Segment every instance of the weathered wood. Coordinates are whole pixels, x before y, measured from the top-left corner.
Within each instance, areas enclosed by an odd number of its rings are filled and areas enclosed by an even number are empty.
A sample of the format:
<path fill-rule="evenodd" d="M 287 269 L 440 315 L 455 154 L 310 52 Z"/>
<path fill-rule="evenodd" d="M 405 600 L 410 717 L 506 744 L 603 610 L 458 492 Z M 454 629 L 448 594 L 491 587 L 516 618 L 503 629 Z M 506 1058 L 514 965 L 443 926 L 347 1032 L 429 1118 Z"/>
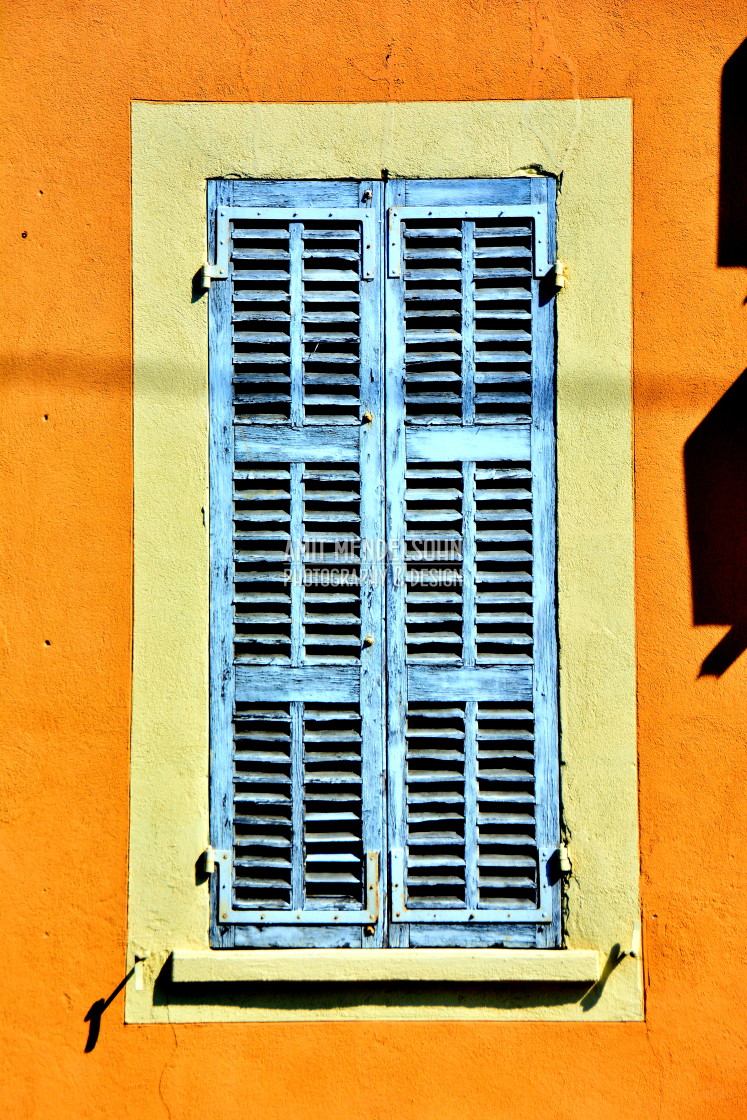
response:
<path fill-rule="evenodd" d="M 304 416 L 303 387 L 303 356 L 304 350 L 302 320 L 303 310 L 303 223 L 292 220 L 289 224 L 290 282 L 290 360 L 291 396 L 290 420 L 293 427 L 298 428 L 303 424 Z"/>
<path fill-rule="evenodd" d="M 391 888 L 403 909 L 396 917 L 383 904 L 372 935 L 350 925 L 334 928 L 317 909 L 308 927 L 252 921 L 213 928 L 214 946 L 420 946 L 558 945 L 560 888 L 548 884 L 546 863 L 559 835 L 554 554 L 553 310 L 528 266 L 533 238 L 554 236 L 554 183 L 532 179 L 329 184 L 211 183 L 209 211 L 238 206 L 236 300 L 232 308 L 231 281 L 214 283 L 211 295 L 211 407 L 229 421 L 211 456 L 211 693 L 224 698 L 211 709 L 211 751 L 227 741 L 226 757 L 211 763 L 211 806 L 228 805 L 236 780 L 238 815 L 262 850 L 236 859 L 237 884 L 268 906 L 287 883 L 289 911 L 318 906 L 313 893 L 330 889 L 347 924 L 364 874 L 351 844 L 382 853 L 379 889 L 388 898 L 386 848 L 405 852 L 402 877 Z M 438 570 L 407 586 L 403 548 L 413 565 L 416 547 L 450 541 L 459 545 L 461 584 L 449 591 Z M 385 280 L 383 214 L 389 207 L 429 207 L 401 226 L 406 276 Z M 369 190 L 375 265 L 362 277 L 360 235 L 349 221 Z M 291 588 L 282 586 L 282 552 L 303 537 L 312 547 L 361 546 L 360 556 L 290 554 Z M 263 705 L 263 732 L 243 724 L 234 746 L 225 680 L 237 703 Z M 215 560 L 220 550 L 229 566 L 240 562 L 245 587 L 222 603 Z M 281 837 L 264 822 L 286 806 L 291 815 L 288 855 L 276 854 Z M 304 585 L 304 572 L 325 573 L 337 566 L 352 577 L 346 586 Z M 214 847 L 233 846 L 232 809 L 210 831 Z M 382 510 L 390 552 L 386 570 L 387 634 L 383 630 Z M 307 229 L 303 209 L 324 207 L 331 222 Z M 313 839 L 334 820 L 339 840 L 332 850 Z M 385 642 L 388 687 L 386 759 L 382 703 Z M 386 418 L 382 414 L 383 324 L 386 323 Z M 387 773 L 388 837 L 384 835 L 382 783 Z M 238 661 L 226 658 L 235 617 Z M 265 209 L 266 225 L 251 227 L 251 209 Z M 233 542 L 229 517 L 235 499 L 240 523 Z M 511 206 L 510 226 L 490 219 Z M 555 247 L 543 242 L 532 271 Z M 406 892 L 417 888 L 419 901 L 406 910 Z M 266 730 L 287 720 L 289 737 Z M 289 749 L 289 772 L 275 768 Z M 386 493 L 383 452 L 386 419 Z"/>
<path fill-rule="evenodd" d="M 538 846 L 555 849 L 560 840 L 558 672 L 557 631 L 555 419 L 555 354 L 554 337 L 555 303 L 541 293 L 539 284 L 534 284 L 532 301 L 534 345 L 533 349 L 532 464 L 534 559 L 534 643 L 535 787 Z M 538 178 L 532 185 L 534 200 L 548 208 L 551 258 L 555 256 L 555 184 L 551 180 Z M 549 947 L 560 943 L 560 883 L 557 877 L 548 888 L 552 897 L 553 923 L 539 929 L 538 944 Z M 540 876 L 547 877 L 547 866 L 540 866 Z"/>
<path fill-rule="evenodd" d="M 462 421 L 465 426 L 475 425 L 475 269 L 474 265 L 475 251 L 475 222 L 467 220 L 462 223 L 461 267 L 462 275 L 461 326 L 462 345 L 461 350 L 462 410 Z"/>
<path fill-rule="evenodd" d="M 462 183 L 417 184 L 388 187 L 387 204 L 402 221 L 401 242 L 408 267 L 387 280 L 390 308 L 403 300 L 409 312 L 416 290 L 418 314 L 425 319 L 458 294 L 448 286 L 460 272 L 461 397 L 449 382 L 454 373 L 445 329 L 413 330 L 405 342 L 401 317 L 388 311 L 389 401 L 388 423 L 404 436 L 407 462 L 417 465 L 418 484 L 407 482 L 408 542 L 453 539 L 451 496 L 440 476 L 444 463 L 457 465 L 461 474 L 461 594 L 450 611 L 437 596 L 438 578 L 431 582 L 433 610 L 425 611 L 413 597 L 411 615 L 398 614 L 396 596 L 390 602 L 389 625 L 398 627 L 412 659 L 427 661 L 407 667 L 407 699 L 390 708 L 390 744 L 408 719 L 409 763 L 390 750 L 390 841 L 393 854 L 393 925 L 407 925 L 408 945 L 558 944 L 559 897 L 548 889 L 546 862 L 555 840 L 547 823 L 558 810 L 556 793 L 546 780 L 557 759 L 557 735 L 547 734 L 546 710 L 537 701 L 532 659 L 539 656 L 547 689 L 553 660 L 545 623 L 554 618 L 553 569 L 545 535 L 537 552 L 533 544 L 532 496 L 546 509 L 554 499 L 553 464 L 541 450 L 535 463 L 536 430 L 553 435 L 552 378 L 549 395 L 537 386 L 537 358 L 546 365 L 554 347 L 552 318 L 539 313 L 539 285 L 526 265 L 529 253 L 547 255 L 547 180 L 540 187 L 519 183 L 526 221 L 513 209 L 506 235 L 488 206 L 504 188 L 485 182 L 461 195 Z M 396 397 L 403 367 L 429 369 L 403 403 Z M 526 315 L 515 310 L 518 300 L 530 301 L 530 329 L 494 329 L 490 320 L 524 322 Z M 493 478 L 526 479 L 531 461 L 532 488 L 490 485 Z M 543 624 L 533 633 L 533 600 L 542 595 Z M 397 486 L 398 470 L 390 449 L 388 487 Z M 463 257 L 459 271 L 451 265 L 456 237 Z M 488 604 L 520 602 L 524 609 L 500 610 Z M 535 714 L 546 726 L 534 739 Z M 396 220 L 390 252 L 399 251 Z M 462 751 L 444 751 L 453 736 Z M 463 423 L 448 420 L 457 406 Z M 389 634 L 389 649 L 397 649 L 397 636 Z M 515 282 L 490 288 L 494 280 Z M 413 290 L 415 280 L 429 284 Z M 392 772 L 399 765 L 406 779 Z M 510 844 L 508 860 L 500 854 Z"/>
<path fill-rule="evenodd" d="M 445 459 L 519 461 L 528 460 L 530 456 L 530 424 L 523 422 L 509 425 L 497 423 L 488 427 L 481 426 L 468 428 L 445 426 L 432 430 L 410 427 L 406 431 L 407 460 L 441 461 Z"/>
<path fill-rule="evenodd" d="M 386 498 L 386 529 L 389 552 L 387 576 L 387 737 L 388 848 L 406 845 L 405 792 L 406 745 L 405 726 L 407 706 L 406 644 L 406 590 L 404 565 L 406 452 L 404 418 L 404 334 L 405 326 L 402 281 L 387 279 L 385 293 L 386 420 L 385 426 L 387 479 Z M 392 922 L 389 914 L 388 944 L 393 947 L 408 947 L 410 931 L 405 923 Z M 385 184 L 385 208 L 398 205 L 404 201 L 405 183 L 399 179 Z"/>
<path fill-rule="evenodd" d="M 209 635 L 210 723 L 210 842 L 216 849 L 230 849 L 233 841 L 232 724 L 234 703 L 233 650 L 233 540 L 233 415 L 232 392 L 231 293 L 228 282 L 211 286 L 208 309 L 210 349 L 209 378 L 209 401 L 210 417 L 209 450 L 210 629 Z M 208 249 L 215 260 L 215 215 L 218 205 L 232 202 L 232 184 L 212 180 L 208 193 Z M 229 949 L 233 944 L 233 932 L 211 922 L 211 944 Z"/>
<path fill-rule="evenodd" d="M 433 207 L 522 205 L 531 203 L 530 179 L 525 177 L 518 178 L 488 179 L 406 180 L 402 201 L 396 204 L 389 201 L 388 205 L 397 205 Z"/>
<path fill-rule="evenodd" d="M 359 459 L 360 428 L 328 428 L 324 426 L 293 429 L 283 426 L 244 425 L 235 425 L 235 456 L 237 462 L 353 462 Z"/>
<path fill-rule="evenodd" d="M 434 699 L 434 686 L 443 691 L 443 699 L 459 701 L 488 701 L 498 696 L 510 703 L 532 700 L 532 670 L 530 665 L 507 664 L 499 666 L 469 669 L 444 666 L 438 668 L 438 686 L 434 678 L 434 668 L 410 666 L 407 670 L 407 692 L 411 702 Z"/>
<path fill-rule="evenodd" d="M 371 205 L 360 207 L 365 184 L 259 184 L 217 184 L 210 202 L 227 239 L 228 279 L 212 285 L 216 315 L 210 334 L 211 371 L 220 371 L 224 428 L 214 435 L 214 453 L 222 467 L 210 481 L 223 518 L 224 597 L 229 609 L 213 616 L 212 635 L 224 653 L 221 678 L 238 705 L 234 748 L 231 704 L 223 705 L 223 732 L 213 737 L 214 782 L 229 783 L 223 831 L 212 842 L 236 855 L 229 879 L 222 865 L 221 909 L 232 932 L 215 923 L 213 945 L 362 945 L 362 924 L 377 926 L 365 944 L 383 945 L 383 908 L 372 918 L 375 868 L 384 845 L 381 776 L 384 768 L 382 723 L 383 661 L 382 591 L 372 559 L 383 533 L 381 260 L 375 268 L 374 249 L 381 251 L 382 185 L 371 183 Z M 287 331 L 238 329 L 231 339 L 231 322 L 287 322 Z M 335 568 L 351 578 L 317 593 L 315 580 Z M 334 331 L 336 322 L 356 323 L 356 330 Z M 306 329 L 307 322 L 330 324 L 326 329 Z M 354 927 L 340 935 L 331 923 Z M 344 749 L 319 751 L 327 741 Z M 340 304 L 340 311 L 308 309 Z M 287 844 L 287 855 L 277 855 L 278 844 Z M 337 547 L 362 550 L 335 555 Z M 216 605 L 222 592 L 213 579 Z"/>
<path fill-rule="evenodd" d="M 331 206 L 350 208 L 360 205 L 361 187 L 359 183 L 351 181 L 346 182 L 319 180 L 274 181 L 270 180 L 234 180 L 234 205 L 250 207 L 262 207 L 266 206 L 296 208 L 304 206 L 315 207 Z"/>

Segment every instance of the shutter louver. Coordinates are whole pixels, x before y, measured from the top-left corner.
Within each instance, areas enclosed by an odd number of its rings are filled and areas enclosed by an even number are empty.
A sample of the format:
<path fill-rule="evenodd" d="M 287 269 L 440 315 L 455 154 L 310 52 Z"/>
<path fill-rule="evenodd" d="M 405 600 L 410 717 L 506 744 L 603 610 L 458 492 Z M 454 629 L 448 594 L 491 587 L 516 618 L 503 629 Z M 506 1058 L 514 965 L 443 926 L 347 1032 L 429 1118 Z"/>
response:
<path fill-rule="evenodd" d="M 558 843 L 556 668 L 554 597 L 553 319 L 540 279 L 550 267 L 554 197 L 545 178 L 440 183 L 391 181 L 387 186 L 389 253 L 386 301 L 387 387 L 387 511 L 389 540 L 403 542 L 390 570 L 388 593 L 389 693 L 389 806 L 393 943 L 413 946 L 556 945 L 559 937 L 559 893 L 548 862 Z"/>
<path fill-rule="evenodd" d="M 212 938 L 213 946 L 354 946 L 383 944 L 383 917 L 378 906 L 378 865 L 383 846 L 380 777 L 382 770 L 383 596 L 368 545 L 382 537 L 381 293 L 375 247 L 380 243 L 381 184 L 221 182 L 209 184 L 211 247 L 224 279 L 212 285 L 210 300 L 211 496 L 211 830 L 219 870 Z"/>

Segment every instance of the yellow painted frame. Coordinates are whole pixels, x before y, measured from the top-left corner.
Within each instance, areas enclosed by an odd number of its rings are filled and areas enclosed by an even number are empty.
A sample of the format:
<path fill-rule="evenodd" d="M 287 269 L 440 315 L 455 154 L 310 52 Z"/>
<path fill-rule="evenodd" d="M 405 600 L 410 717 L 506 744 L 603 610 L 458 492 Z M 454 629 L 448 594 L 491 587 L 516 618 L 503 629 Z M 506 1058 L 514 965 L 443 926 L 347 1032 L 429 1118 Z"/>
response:
<path fill-rule="evenodd" d="M 145 957 L 127 991 L 127 1022 L 318 1019 L 481 1019 L 640 1020 L 644 1014 L 640 955 L 628 956 L 639 920 L 634 638 L 631 394 L 631 105 L 626 99 L 561 102 L 294 104 L 133 103 L 132 113 L 135 402 L 135 569 L 129 928 L 128 962 Z M 290 997 L 271 983 L 249 985 L 258 957 L 219 957 L 208 949 L 208 885 L 195 870 L 208 839 L 208 431 L 206 299 L 192 300 L 192 277 L 205 259 L 205 180 L 212 177 L 377 178 L 383 169 L 403 177 L 470 177 L 562 172 L 557 240 L 570 279 L 558 299 L 558 461 L 559 603 L 563 814 L 572 862 L 565 929 L 567 950 L 536 951 L 536 966 L 498 950 L 493 973 L 485 961 L 470 974 L 467 952 L 442 951 L 429 971 L 418 957 L 418 987 L 380 983 L 370 951 L 332 950 L 352 979 L 344 984 L 304 983 L 315 976 L 312 953 L 306 975 L 298 957 L 287 975 L 297 982 Z M 180 954 L 182 984 L 167 981 L 170 952 Z M 282 957 L 266 970 L 267 982 L 283 974 Z"/>

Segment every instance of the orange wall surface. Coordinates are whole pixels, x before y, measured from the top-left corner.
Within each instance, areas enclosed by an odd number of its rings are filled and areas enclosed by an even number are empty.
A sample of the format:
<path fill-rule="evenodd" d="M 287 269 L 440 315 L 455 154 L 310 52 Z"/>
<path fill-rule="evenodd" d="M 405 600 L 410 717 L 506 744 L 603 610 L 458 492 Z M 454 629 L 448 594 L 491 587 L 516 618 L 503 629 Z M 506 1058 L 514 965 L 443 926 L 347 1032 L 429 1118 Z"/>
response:
<path fill-rule="evenodd" d="M 743 79 L 747 10 L 736 0 L 281 0 L 15 0 L 5 10 L 3 239 L 2 512 L 2 984 L 0 1114 L 13 1120 L 69 1118 L 326 1120 L 330 1118 L 459 1120 L 680 1120 L 746 1117 L 747 662 L 747 411 L 741 386 L 716 407 L 747 365 L 747 209 L 747 80 Z M 130 104 L 132 100 L 299 101 L 633 98 L 636 528 L 641 849 L 646 1022 L 625 1024 L 437 1023 L 332 1023 L 124 1026 L 122 994 L 105 1010 L 96 1048 L 85 1054 L 88 1007 L 111 993 L 125 974 L 132 562 Z"/>

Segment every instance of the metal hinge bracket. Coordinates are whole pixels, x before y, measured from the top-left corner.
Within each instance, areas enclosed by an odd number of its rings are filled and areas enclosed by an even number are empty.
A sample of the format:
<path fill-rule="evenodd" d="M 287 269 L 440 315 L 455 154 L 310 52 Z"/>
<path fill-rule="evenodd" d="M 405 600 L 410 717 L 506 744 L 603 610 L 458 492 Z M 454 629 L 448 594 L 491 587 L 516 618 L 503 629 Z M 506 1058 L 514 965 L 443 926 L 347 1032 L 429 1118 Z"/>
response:
<path fill-rule="evenodd" d="M 429 207 L 391 207 L 388 212 L 388 276 L 397 277 L 402 275 L 403 255 L 401 221 L 409 219 L 421 221 L 430 217 L 463 220 L 487 218 L 522 218 L 533 222 L 534 262 L 534 276 L 540 278 L 546 276 L 553 266 L 549 256 L 549 237 L 547 209 L 531 205 L 475 206 L 468 207 L 435 206 Z"/>
<path fill-rule="evenodd" d="M 376 211 L 371 207 L 337 208 L 303 207 L 299 208 L 259 207 L 218 207 L 216 218 L 216 237 L 215 264 L 206 262 L 201 269 L 201 281 L 203 289 L 210 289 L 213 280 L 227 279 L 229 272 L 230 220 L 303 221 L 322 221 L 328 218 L 337 221 L 361 222 L 362 239 L 361 244 L 361 280 L 370 280 L 374 278 L 376 262 Z"/>
<path fill-rule="evenodd" d="M 366 855 L 366 868 L 365 909 L 337 910 L 333 909 L 255 910 L 234 908 L 232 898 L 231 851 L 208 847 L 203 855 L 206 874 L 217 870 L 218 879 L 217 890 L 218 911 L 217 916 L 218 924 L 254 924 L 262 926 L 283 924 L 288 925 L 334 925 L 375 925 L 378 920 L 380 904 L 379 889 L 379 851 L 369 851 Z"/>
<path fill-rule="evenodd" d="M 552 921 L 551 889 L 547 872 L 548 861 L 556 849 L 542 847 L 538 849 L 540 878 L 539 887 L 539 906 L 533 909 L 463 908 L 433 910 L 407 907 L 406 878 L 406 862 L 404 849 L 394 848 L 390 852 L 391 876 L 392 922 L 427 923 L 483 922 L 488 923 L 519 923 L 530 922 L 543 923 Z"/>

